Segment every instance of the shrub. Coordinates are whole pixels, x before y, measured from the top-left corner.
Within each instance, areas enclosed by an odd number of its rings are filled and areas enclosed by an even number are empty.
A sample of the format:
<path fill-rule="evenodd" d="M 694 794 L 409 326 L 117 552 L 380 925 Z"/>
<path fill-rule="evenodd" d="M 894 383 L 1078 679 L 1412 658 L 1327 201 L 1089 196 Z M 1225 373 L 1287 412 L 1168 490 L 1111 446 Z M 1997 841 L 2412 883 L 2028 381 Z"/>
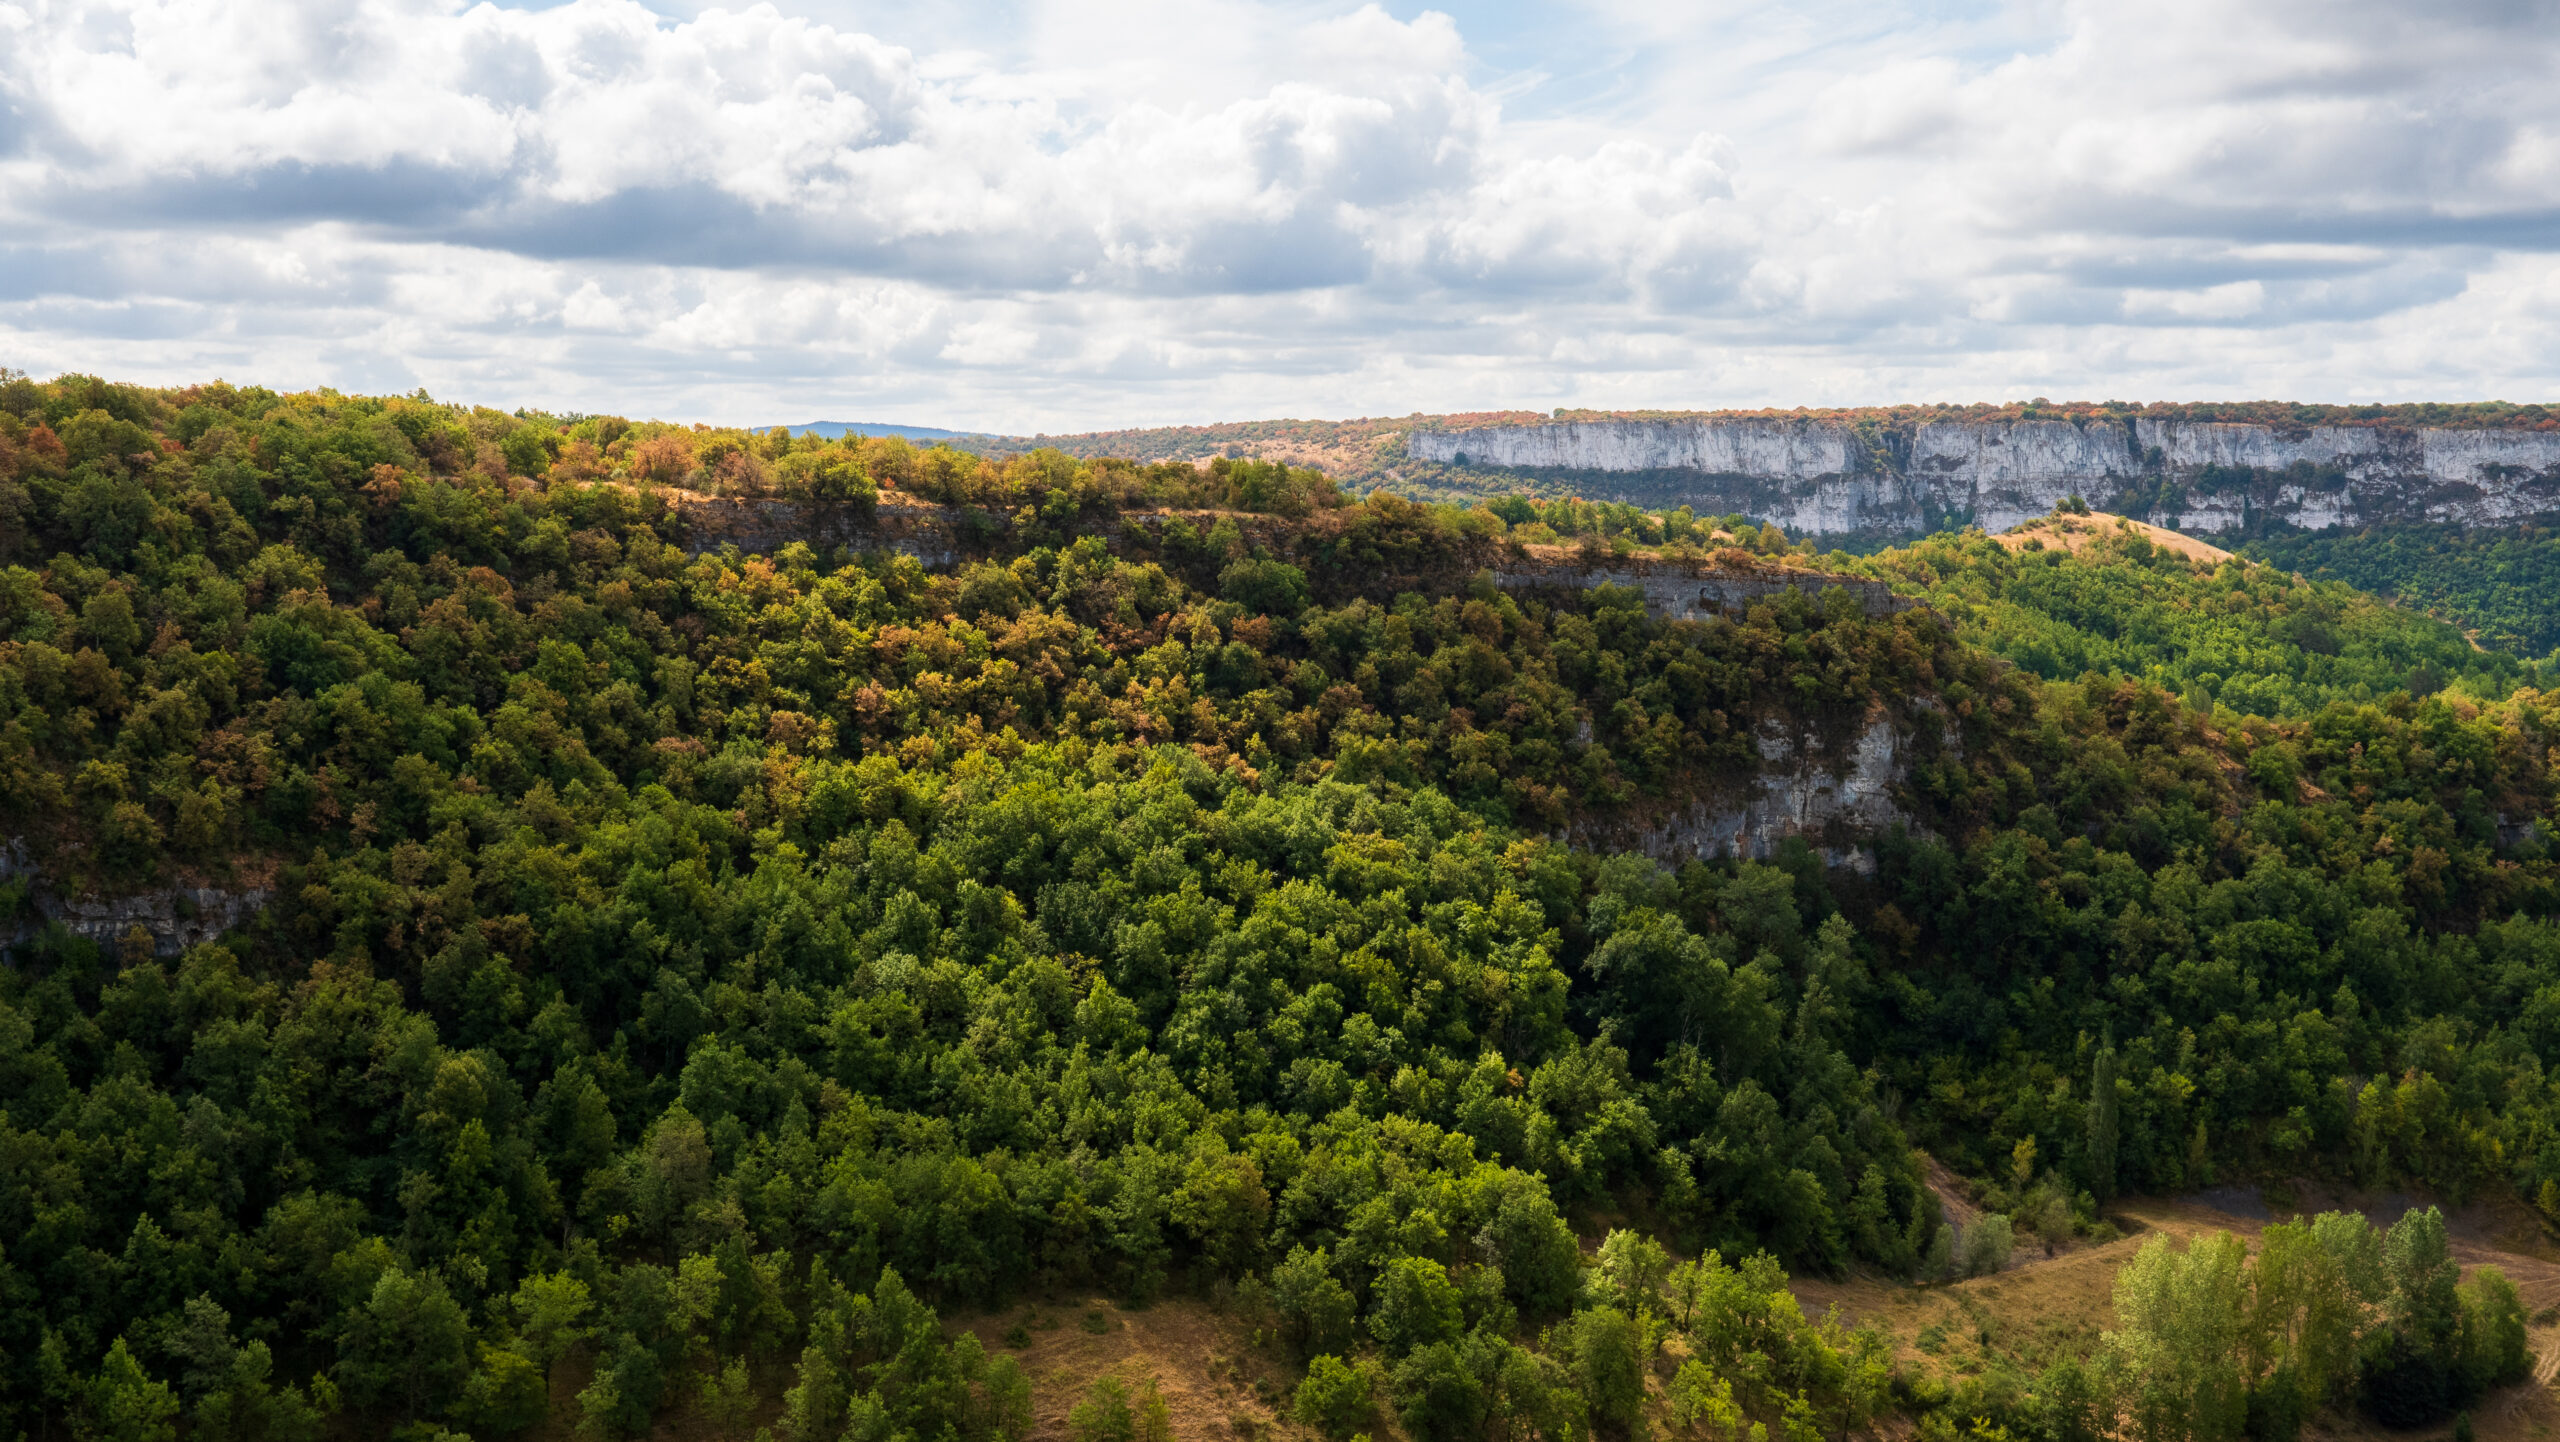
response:
<path fill-rule="evenodd" d="M 2011 1222 L 2005 1215 L 1992 1214 L 1983 1216 L 1962 1231 L 1963 1275 L 1976 1276 L 1997 1272 L 2009 1262 L 2014 1248 L 2014 1236 Z"/>

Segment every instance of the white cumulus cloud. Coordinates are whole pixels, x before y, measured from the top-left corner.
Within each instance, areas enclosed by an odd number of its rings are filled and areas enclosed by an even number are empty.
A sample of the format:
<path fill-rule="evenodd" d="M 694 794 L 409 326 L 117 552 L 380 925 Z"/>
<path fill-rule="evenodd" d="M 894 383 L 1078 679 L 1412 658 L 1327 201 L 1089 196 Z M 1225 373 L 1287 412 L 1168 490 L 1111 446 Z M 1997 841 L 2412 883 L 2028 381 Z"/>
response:
<path fill-rule="evenodd" d="M 1040 1 L 923 16 L 846 0 L 663 12 L 626 0 L 521 9 L 427 0 L 18 0 L 0 7 L 0 363 L 175 381 L 218 373 L 277 384 L 418 385 L 476 399 L 756 421 L 841 413 L 1010 429 L 1501 405 L 1718 405 L 2060 394 L 2535 395 L 2560 378 L 2560 11 L 2551 0 L 2459 0 L 2421 10 L 2372 0 L 2086 0 L 1961 14 L 1897 4 L 1619 3 L 1410 11 L 1312 0 Z"/>

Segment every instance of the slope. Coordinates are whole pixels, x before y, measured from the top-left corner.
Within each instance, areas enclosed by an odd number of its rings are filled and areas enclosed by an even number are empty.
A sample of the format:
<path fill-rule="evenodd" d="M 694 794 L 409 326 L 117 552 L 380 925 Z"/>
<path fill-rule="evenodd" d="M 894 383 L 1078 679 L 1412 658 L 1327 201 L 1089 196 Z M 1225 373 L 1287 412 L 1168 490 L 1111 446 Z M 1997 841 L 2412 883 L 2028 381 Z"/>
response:
<path fill-rule="evenodd" d="M 2251 557 L 2318 578 L 2339 580 L 2437 616 L 2466 630 L 2480 644 L 2530 658 L 2543 658 L 2560 649 L 2560 538 L 2546 527 L 2476 528 L 2413 525 L 2270 535 L 2247 542 L 2242 549 Z"/>
<path fill-rule="evenodd" d="M 571 1426 L 617 1438 L 739 1407 L 789 1435 L 1021 1436 L 1056 1405 L 1011 1354 L 946 1326 L 1046 1297 L 1233 1300 L 1297 1369 L 1373 1359 L 1377 1404 L 1418 1439 L 1629 1428 L 1663 1356 L 1701 1416 L 1845 1433 L 1897 1410 L 1944 1429 L 1959 1403 L 1895 1391 L 1889 1348 L 1797 1315 L 1784 1271 L 1939 1276 L 1948 1239 L 1914 1140 L 1986 1185 L 1981 1204 L 2058 1241 L 2098 1225 L 2095 1197 L 2300 1173 L 2459 1195 L 2560 1196 L 2560 965 L 2548 698 L 2376 691 L 2352 672 L 2303 715 L 2206 715 L 2130 676 L 2045 682 L 1916 610 L 1791 585 L 1712 617 L 1649 607 L 1641 587 L 1499 586 L 1509 538 L 1498 514 L 1341 495 L 1326 477 L 1263 462 L 1161 467 L 466 411 L 411 399 L 117 387 L 76 377 L 9 394 L 0 587 L 0 820 L 52 885 L 109 896 L 207 881 L 272 893 L 254 919 L 172 955 L 37 926 L 0 975 L 0 1422 L 142 1418 L 377 1436 Z M 1796 846 L 1767 863 L 1656 860 L 1560 844 L 1563 822 L 1760 768 L 1762 723 L 1855 729 L 1881 703 L 1930 718 L 1893 788 L 1912 823 L 1847 872 Z M 2169 620 L 2294 615 L 2294 583 L 2105 545 L 2038 556 L 1972 537 L 1879 562 L 1901 585 L 2140 599 Z M 959 539 L 932 564 L 816 525 L 878 509 L 885 489 L 932 503 Z M 693 534 L 706 490 L 812 521 L 759 555 Z M 2043 1442 L 2079 1436 L 1996 1398 L 1982 1414 Z M 1665 1353 L 1635 1319 L 1687 1295 Z"/>
<path fill-rule="evenodd" d="M 2199 707 L 2221 706 L 2241 715 L 2303 718 L 2334 702 L 2369 702 L 2403 689 L 2419 696 L 2450 687 L 2485 700 L 2543 682 L 2540 669 L 2507 653 L 2484 653 L 2450 624 L 2378 600 L 2341 582 L 2309 580 L 2122 517 L 2057 515 L 2028 523 L 1994 540 L 1971 534 L 1933 538 L 1844 565 L 1891 581 L 1951 616 L 1964 637 L 2048 680 L 2075 680 L 2085 673 L 2136 677 L 2180 694 Z"/>

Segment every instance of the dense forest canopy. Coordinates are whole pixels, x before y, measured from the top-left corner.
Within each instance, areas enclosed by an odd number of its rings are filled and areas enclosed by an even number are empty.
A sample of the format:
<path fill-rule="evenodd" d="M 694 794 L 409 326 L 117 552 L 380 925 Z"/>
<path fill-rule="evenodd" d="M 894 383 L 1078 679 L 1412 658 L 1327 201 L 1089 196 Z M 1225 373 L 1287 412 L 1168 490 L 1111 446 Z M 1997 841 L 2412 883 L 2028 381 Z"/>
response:
<path fill-rule="evenodd" d="M 2542 669 L 2507 650 L 2483 650 L 2452 625 L 2381 601 L 2339 580 L 2319 580 L 2244 559 L 2200 564 L 2133 531 L 2120 531 L 2074 554 L 2033 545 L 2014 549 L 1973 533 L 1932 537 L 1843 567 L 1897 582 L 1946 611 L 1966 638 L 2051 681 L 2073 680 L 2091 672 L 2142 678 L 2209 710 L 2216 705 L 2243 716 L 2308 718 L 2334 702 L 2367 703 L 2403 691 L 2422 696 L 2449 687 L 2488 701 L 2543 680 Z"/>
<path fill-rule="evenodd" d="M 2160 1250 L 2126 1272 L 2121 1347 L 2030 1375 L 1917 1372 L 1877 1335 L 1804 1318 L 1783 1270 L 1940 1278 L 2099 1228 L 2112 1196 L 2277 1175 L 2560 1201 L 2560 987 L 2549 743 L 2560 712 L 2530 671 L 2336 585 L 2116 550 L 2079 560 L 1938 540 L 1869 563 L 1939 605 L 1870 618 L 1835 589 L 1704 622 L 1659 620 L 1629 591 L 1504 590 L 1483 569 L 1514 544 L 1791 554 L 1787 538 L 1743 520 L 1352 500 L 1312 469 L 1017 457 L 216 385 L 153 391 L 77 376 L 0 382 L 0 818 L 15 849 L 0 916 L 19 938 L 0 981 L 0 1426 L 48 1437 L 383 1435 L 770 1424 L 786 1440 L 1023 1436 L 1031 1379 L 938 1318 L 1064 1287 L 1219 1298 L 1290 1357 L 1304 1426 L 1420 1436 L 1833 1435 L 1894 1409 L 1949 1440 L 1965 1427 L 2079 1442 L 2142 1415 L 2151 1436 L 2272 1436 L 2324 1403 L 2427 1419 L 2515 1373 L 2513 1289 L 2446 1281 L 2441 1223 L 2310 1222 L 2277 1261 Z M 1799 841 L 1766 862 L 1658 862 L 1554 841 L 1575 818 L 1658 808 L 1748 781 L 1764 727 L 1844 736 L 1890 703 L 1923 715 L 1896 799 L 1910 821 L 1840 869 Z M 945 505 L 973 549 L 948 568 L 857 546 L 704 547 L 680 498 L 707 491 L 859 517 L 891 494 Z M 45 895 L 263 891 L 252 922 L 173 955 L 139 932 L 100 946 L 45 921 Z M 2318 1285 L 2347 1312 L 2231 1311 L 2252 1348 L 2209 1355 L 2141 1328 Z M 1999 1226 L 1947 1227 L 1920 1147 L 1971 1178 Z"/>
<path fill-rule="evenodd" d="M 2547 526 L 2526 525 L 2512 528 L 2473 529 L 2449 526 L 2415 526 L 2276 535 L 2251 540 L 2245 549 L 2253 557 L 2318 578 L 2335 579 L 2451 621 L 2473 634 L 2482 646 L 2540 659 L 2560 650 L 2560 539 Z"/>

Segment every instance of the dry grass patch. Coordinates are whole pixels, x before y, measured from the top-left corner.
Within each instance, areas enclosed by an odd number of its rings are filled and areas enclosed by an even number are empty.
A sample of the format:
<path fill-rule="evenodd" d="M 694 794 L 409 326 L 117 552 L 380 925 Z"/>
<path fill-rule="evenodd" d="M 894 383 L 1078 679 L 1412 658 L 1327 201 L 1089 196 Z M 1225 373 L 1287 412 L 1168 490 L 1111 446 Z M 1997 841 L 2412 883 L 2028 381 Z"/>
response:
<path fill-rule="evenodd" d="M 1097 1297 L 1063 1296 L 1020 1305 L 998 1313 L 954 1322 L 953 1329 L 973 1332 L 992 1355 L 1013 1355 L 1032 1382 L 1036 1437 L 1064 1438 L 1068 1413 L 1102 1377 L 1115 1377 L 1135 1394 L 1152 1378 L 1165 1404 L 1175 1438 L 1238 1442 L 1250 1437 L 1299 1438 L 1310 1435 L 1286 1417 L 1297 1375 L 1269 1347 L 1255 1348 L 1250 1330 L 1240 1319 L 1195 1300 L 1175 1299 L 1131 1309 Z"/>
<path fill-rule="evenodd" d="M 2129 533 L 2142 537 L 2154 545 L 2210 566 L 2233 559 L 2233 553 L 2171 530 L 2110 513 L 2094 512 L 2084 515 L 2058 513 L 2025 521 L 1994 538 L 2010 550 L 2027 549 L 2032 541 L 2037 549 L 2056 549 L 2077 553 L 2101 538 Z"/>

